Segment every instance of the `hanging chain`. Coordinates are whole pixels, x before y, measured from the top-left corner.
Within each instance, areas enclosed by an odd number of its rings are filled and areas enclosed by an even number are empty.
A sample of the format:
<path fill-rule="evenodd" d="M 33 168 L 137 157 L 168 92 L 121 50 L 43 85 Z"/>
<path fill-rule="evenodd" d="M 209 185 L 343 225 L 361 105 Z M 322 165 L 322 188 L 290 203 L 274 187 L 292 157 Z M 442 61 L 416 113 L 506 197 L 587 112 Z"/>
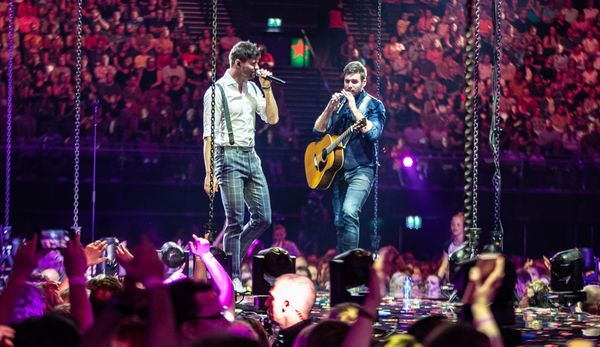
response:
<path fill-rule="evenodd" d="M 215 110 L 216 112 L 215 96 L 217 68 L 217 0 L 212 0 L 212 44 L 211 89 L 211 118 L 210 123 L 211 139 L 210 143 L 209 186 L 209 219 L 205 228 L 208 233 L 210 241 L 212 242 L 215 236 L 216 226 L 214 222 L 214 197 L 216 193 L 214 189 L 215 177 L 215 167 L 214 163 L 215 153 Z"/>
<path fill-rule="evenodd" d="M 8 72 L 7 110 L 6 147 L 6 165 L 5 188 L 5 205 L 4 228 L 8 227 L 10 224 L 10 199 L 11 177 L 12 136 L 12 126 L 13 104 L 13 86 L 14 34 L 14 17 L 15 7 L 14 0 L 9 0 L 9 44 L 8 51 L 9 49 Z M 4 235 L 0 235 L 2 240 Z"/>
<path fill-rule="evenodd" d="M 465 63 L 466 67 L 466 85 L 465 92 L 466 96 L 465 109 L 465 183 L 464 191 L 465 197 L 464 205 L 465 211 L 466 249 L 470 257 L 474 257 L 476 253 L 477 249 L 480 230 L 477 223 L 478 207 L 478 157 L 479 135 L 479 64 L 481 41 L 479 26 L 480 18 L 480 0 L 475 0 L 474 4 L 470 1 L 467 2 L 467 20 L 466 37 L 467 41 L 466 50 L 467 54 Z"/>
<path fill-rule="evenodd" d="M 375 141 L 375 169 L 373 186 L 374 190 L 374 201 L 373 224 L 373 231 L 371 243 L 374 254 L 378 251 L 381 239 L 381 236 L 378 231 L 379 227 L 379 182 L 379 141 Z M 381 100 L 381 55 L 382 11 L 382 5 L 381 0 L 378 0 L 377 5 L 377 41 L 376 64 L 376 88 L 377 98 Z"/>
<path fill-rule="evenodd" d="M 501 28 L 502 20 L 502 0 L 493 0 L 493 7 L 494 33 L 494 60 L 493 93 L 493 107 L 492 127 L 489 137 L 490 146 L 492 150 L 495 171 L 492 180 L 494 191 L 494 224 L 492 232 L 492 242 L 502 250 L 503 248 L 503 229 L 500 218 L 501 196 L 501 181 L 500 158 L 500 145 L 499 141 L 501 132 L 500 124 L 501 120 L 500 115 L 501 87 L 500 88 L 501 66 L 502 44 Z"/>
<path fill-rule="evenodd" d="M 81 107 L 81 96 L 82 52 L 82 0 L 78 0 L 77 34 L 76 49 L 76 62 L 75 85 L 75 115 L 74 138 L 74 186 L 73 209 L 73 227 L 77 232 L 80 229 L 78 221 L 79 217 L 79 175 L 80 153 L 80 129 Z"/>

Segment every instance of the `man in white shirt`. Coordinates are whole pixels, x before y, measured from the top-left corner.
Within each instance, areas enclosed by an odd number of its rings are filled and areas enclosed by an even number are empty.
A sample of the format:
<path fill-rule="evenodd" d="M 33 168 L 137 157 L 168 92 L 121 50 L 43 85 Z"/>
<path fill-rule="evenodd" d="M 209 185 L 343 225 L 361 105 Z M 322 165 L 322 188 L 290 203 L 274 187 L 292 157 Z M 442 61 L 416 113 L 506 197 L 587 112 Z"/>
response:
<path fill-rule="evenodd" d="M 257 113 L 267 124 L 275 124 L 279 122 L 278 109 L 271 87 L 271 82 L 267 78 L 272 73 L 258 68 L 259 50 L 255 44 L 247 41 L 241 41 L 233 46 L 229 55 L 230 67 L 216 83 L 214 92 L 215 100 L 214 140 L 211 136 L 211 113 L 212 87 L 207 90 L 204 97 L 204 154 L 206 174 L 204 188 L 208 195 L 220 189 L 227 223 L 224 239 L 224 251 L 231 256 L 233 285 L 236 291 L 243 291 L 240 279 L 240 262 L 250 246 L 271 224 L 271 207 L 267 183 L 261 166 L 261 162 L 254 149 L 255 141 L 255 122 Z M 214 164 L 214 173 L 210 167 L 210 145 L 213 140 L 215 145 Z M 244 225 L 244 205 L 248 206 L 250 220 Z M 260 87 L 250 80 L 259 77 Z M 211 176 L 214 185 L 211 190 Z"/>

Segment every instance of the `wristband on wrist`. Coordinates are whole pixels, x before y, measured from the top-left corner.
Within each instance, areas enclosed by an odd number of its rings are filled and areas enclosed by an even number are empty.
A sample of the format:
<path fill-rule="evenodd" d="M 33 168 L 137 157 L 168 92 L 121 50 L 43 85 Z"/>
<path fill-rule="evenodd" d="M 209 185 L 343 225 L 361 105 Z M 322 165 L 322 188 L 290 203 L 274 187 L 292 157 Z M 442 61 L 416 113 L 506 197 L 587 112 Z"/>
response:
<path fill-rule="evenodd" d="M 68 278 L 69 282 L 69 287 L 77 285 L 86 285 L 87 281 L 84 276 L 76 276 Z"/>
<path fill-rule="evenodd" d="M 360 307 L 358 311 L 358 316 L 366 318 L 374 322 L 375 321 L 379 318 L 378 317 L 377 313 L 372 313 L 363 307 Z"/>
<path fill-rule="evenodd" d="M 163 285 L 163 281 L 161 278 L 157 277 L 151 277 L 143 280 L 143 284 L 146 289 L 151 289 L 162 286 Z"/>
<path fill-rule="evenodd" d="M 271 89 L 271 86 L 267 87 L 262 87 L 263 90 L 267 90 Z"/>

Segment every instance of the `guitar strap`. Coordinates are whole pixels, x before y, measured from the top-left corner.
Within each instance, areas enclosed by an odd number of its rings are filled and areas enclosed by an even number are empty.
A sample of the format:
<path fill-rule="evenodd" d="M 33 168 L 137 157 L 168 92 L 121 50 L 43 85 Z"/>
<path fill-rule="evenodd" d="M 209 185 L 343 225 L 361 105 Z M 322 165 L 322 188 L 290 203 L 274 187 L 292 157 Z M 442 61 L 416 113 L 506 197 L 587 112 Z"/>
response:
<path fill-rule="evenodd" d="M 218 88 L 220 92 L 223 104 L 223 115 L 225 118 L 226 125 L 228 134 L 229 142 L 230 145 L 235 145 L 233 131 L 230 115 L 227 99 L 223 88 L 220 84 L 216 83 L 216 85 Z"/>
<path fill-rule="evenodd" d="M 358 108 L 359 112 L 365 116 L 366 118 L 366 113 L 369 103 L 373 98 L 370 94 L 366 93 Z M 354 135 L 353 133 L 350 137 L 349 135 L 347 139 L 343 144 L 342 147 L 345 148 L 347 144 Z"/>

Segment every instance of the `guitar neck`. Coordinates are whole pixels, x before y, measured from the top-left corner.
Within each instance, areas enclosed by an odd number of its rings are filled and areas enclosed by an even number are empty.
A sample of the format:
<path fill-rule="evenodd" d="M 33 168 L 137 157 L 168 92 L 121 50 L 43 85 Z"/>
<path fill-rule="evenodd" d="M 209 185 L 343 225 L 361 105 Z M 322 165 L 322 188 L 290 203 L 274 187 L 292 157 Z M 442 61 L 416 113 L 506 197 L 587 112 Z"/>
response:
<path fill-rule="evenodd" d="M 329 145 L 326 149 L 327 154 L 331 153 L 345 138 L 346 137 L 353 131 L 353 127 L 351 126 L 345 131 L 334 141 Z"/>

